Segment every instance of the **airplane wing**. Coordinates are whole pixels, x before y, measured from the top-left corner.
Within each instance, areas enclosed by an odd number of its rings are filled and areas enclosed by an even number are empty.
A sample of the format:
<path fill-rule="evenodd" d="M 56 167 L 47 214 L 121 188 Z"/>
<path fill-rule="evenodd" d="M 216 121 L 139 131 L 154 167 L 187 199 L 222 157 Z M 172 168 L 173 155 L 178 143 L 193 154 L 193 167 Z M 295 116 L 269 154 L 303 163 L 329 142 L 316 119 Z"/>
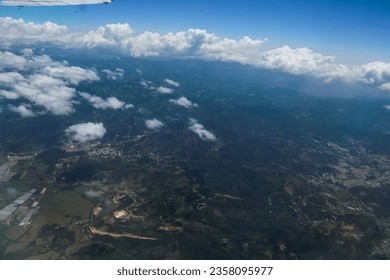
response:
<path fill-rule="evenodd" d="M 26 6 L 56 6 L 77 5 L 98 4 L 107 4 L 112 2 L 112 0 L 100 0 L 102 1 L 94 0 L 41 0 L 21 0 L 23 1 L 15 0 L 0 0 L 0 5 L 5 6 L 17 6 L 21 7 Z"/>

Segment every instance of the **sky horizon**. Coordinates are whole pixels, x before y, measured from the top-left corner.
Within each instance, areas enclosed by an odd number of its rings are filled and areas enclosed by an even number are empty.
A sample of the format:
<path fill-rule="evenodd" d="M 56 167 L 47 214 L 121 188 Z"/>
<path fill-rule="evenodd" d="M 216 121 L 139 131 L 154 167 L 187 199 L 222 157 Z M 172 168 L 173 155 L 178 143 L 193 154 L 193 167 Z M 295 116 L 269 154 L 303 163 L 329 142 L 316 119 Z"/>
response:
<path fill-rule="evenodd" d="M 251 0 L 243 1 L 238 5 L 236 1 L 228 0 L 207 1 L 203 0 L 187 2 L 172 0 L 163 1 L 155 0 L 144 1 L 126 0 L 117 0 L 108 5 L 95 5 L 60 7 L 0 7 L 0 17 L 6 17 L 19 18 L 36 23 L 53 22 L 60 25 L 65 25 L 71 29 L 81 31 L 94 30 L 107 24 L 122 23 L 128 23 L 135 33 L 141 33 L 147 31 L 165 34 L 170 32 L 174 33 L 191 29 L 203 29 L 218 36 L 237 39 L 247 36 L 253 39 L 268 40 L 265 48 L 270 49 L 287 45 L 293 48 L 309 48 L 326 55 L 336 56 L 339 62 L 354 65 L 376 61 L 390 62 L 390 55 L 386 49 L 390 42 L 390 36 L 386 28 L 390 23 L 390 18 L 387 14 L 390 10 L 390 4 L 385 1 L 349 0 L 335 1 L 313 0 L 290 1 L 284 0 L 265 0 L 261 1 Z"/>
<path fill-rule="evenodd" d="M 339 1 L 309 0 L 292 1 L 280 0 L 246 1 L 238 5 L 232 0 L 199 1 L 185 2 L 175 0 L 159 1 L 155 0 L 143 1 L 129 1 L 117 0 L 108 5 L 96 5 L 49 7 L 0 7 L 0 55 L 0 69 L 10 67 L 21 67 L 40 54 L 37 50 L 52 47 L 67 50 L 71 49 L 87 54 L 101 54 L 115 56 L 179 58 L 194 58 L 212 61 L 234 62 L 259 68 L 279 71 L 299 76 L 305 76 L 322 80 L 325 84 L 337 81 L 368 87 L 385 94 L 390 91 L 390 54 L 387 50 L 390 40 L 389 32 L 386 28 L 390 23 L 390 17 L 387 16 L 390 6 L 386 1 L 348 0 Z M 28 49 L 18 53 L 18 49 Z M 17 64 L 23 61 L 22 66 Z"/>

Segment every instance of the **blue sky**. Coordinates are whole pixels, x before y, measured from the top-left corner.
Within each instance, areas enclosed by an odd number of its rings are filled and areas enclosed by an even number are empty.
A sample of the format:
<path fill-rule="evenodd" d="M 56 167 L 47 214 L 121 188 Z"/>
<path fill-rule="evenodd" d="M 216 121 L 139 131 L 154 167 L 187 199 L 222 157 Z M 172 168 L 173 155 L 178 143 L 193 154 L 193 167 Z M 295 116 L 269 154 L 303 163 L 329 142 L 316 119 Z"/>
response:
<path fill-rule="evenodd" d="M 0 7 L 0 17 L 9 16 L 16 18 L 22 18 L 28 21 L 41 22 L 50 21 L 60 24 L 65 24 L 73 29 L 93 29 L 109 23 L 128 23 L 136 32 L 153 31 L 162 33 L 175 32 L 192 28 L 200 28 L 224 37 L 237 38 L 247 35 L 254 39 L 261 39 L 268 38 L 268 47 L 272 48 L 287 45 L 294 48 L 299 47 L 307 47 L 327 55 L 336 55 L 339 62 L 351 64 L 359 64 L 377 60 L 390 62 L 390 56 L 388 49 L 390 42 L 390 1 L 342 0 L 337 1 L 313 0 L 247 0 L 243 1 L 223 0 L 203 0 L 193 1 L 171 0 L 115 0 L 111 5 L 93 5 L 81 7 L 29 7 L 22 8 Z"/>
<path fill-rule="evenodd" d="M 88 56 L 107 57 L 149 57 L 197 59 L 238 63 L 275 71 L 322 80 L 324 85 L 336 82 L 351 84 L 383 94 L 390 94 L 390 56 L 389 47 L 390 5 L 383 1 L 344 0 L 336 1 L 310 0 L 249 0 L 243 1 L 219 0 L 182 1 L 176 0 L 115 0 L 113 4 L 63 7 L 0 7 L 0 98 L 12 100 L 27 99 L 30 103 L 10 108 L 26 116 L 33 116 L 37 114 L 32 105 L 44 107 L 46 111 L 58 115 L 72 114 L 76 90 L 72 87 L 83 81 L 97 81 L 100 74 L 119 78 L 121 69 L 83 69 L 71 66 L 66 62 L 59 62 L 50 57 L 53 51 L 79 52 Z M 108 106 L 108 101 L 100 100 L 101 105 Z M 114 100 L 116 105 L 127 106 Z"/>

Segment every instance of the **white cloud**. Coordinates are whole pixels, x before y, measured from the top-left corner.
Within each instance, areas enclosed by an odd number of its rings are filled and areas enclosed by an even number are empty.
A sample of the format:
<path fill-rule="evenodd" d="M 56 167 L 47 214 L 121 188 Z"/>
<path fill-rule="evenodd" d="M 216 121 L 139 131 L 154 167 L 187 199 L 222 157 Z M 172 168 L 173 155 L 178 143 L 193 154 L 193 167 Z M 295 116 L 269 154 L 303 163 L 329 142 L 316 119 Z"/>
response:
<path fill-rule="evenodd" d="M 187 108 L 195 108 L 199 107 L 198 104 L 194 103 L 186 98 L 187 97 L 181 97 L 177 99 L 170 99 L 169 101 L 174 104 L 180 106 Z"/>
<path fill-rule="evenodd" d="M 190 124 L 189 129 L 198 135 L 200 139 L 204 140 L 205 141 L 209 141 L 213 142 L 217 140 L 216 136 L 212 133 L 204 128 L 204 126 L 202 125 L 195 119 L 190 118 L 189 120 Z"/>
<path fill-rule="evenodd" d="M 47 111 L 56 115 L 68 115 L 74 111 L 74 99 L 76 95 L 76 90 L 72 87 L 84 81 L 95 81 L 99 79 L 95 71 L 71 66 L 64 62 L 53 61 L 49 56 L 43 55 L 34 55 L 31 50 L 24 49 L 22 55 L 18 55 L 7 52 L 0 52 L 0 62 L 4 57 L 8 58 L 11 57 L 15 64 L 6 62 L 7 66 L 0 70 L 0 98 L 15 100 L 16 99 L 23 99 L 28 101 L 35 106 L 42 107 Z"/>
<path fill-rule="evenodd" d="M 385 105 L 383 108 L 387 110 L 390 110 L 390 105 Z"/>
<path fill-rule="evenodd" d="M 283 71 L 298 75 L 308 75 L 320 78 L 324 78 L 329 81 L 334 79 L 347 77 L 349 69 L 344 65 L 334 63 L 335 57 L 331 56 L 325 56 L 315 52 L 307 48 L 299 48 L 293 49 L 288 46 L 283 46 L 283 47 L 271 50 L 265 52 L 254 62 L 256 66 L 272 69 L 282 70 Z"/>
<path fill-rule="evenodd" d="M 109 24 L 88 32 L 77 32 L 69 30 L 66 26 L 61 26 L 50 22 L 39 24 L 9 17 L 0 18 L 0 46 L 6 47 L 15 46 L 31 47 L 45 45 L 58 47 L 66 49 L 80 49 L 98 51 L 111 54 L 138 57 L 156 56 L 165 57 L 177 57 L 236 62 L 243 64 L 247 64 L 262 68 L 279 70 L 297 75 L 305 75 L 320 78 L 327 82 L 334 80 L 341 80 L 347 82 L 356 82 L 370 85 L 379 89 L 390 90 L 390 65 L 382 62 L 375 62 L 359 66 L 348 66 L 336 62 L 336 57 L 321 54 L 307 48 L 293 48 L 286 46 L 269 50 L 262 49 L 266 40 L 253 39 L 247 36 L 240 39 L 223 38 L 201 29 L 191 29 L 174 33 L 163 34 L 146 31 L 137 35 L 128 24 Z M 48 68 L 43 72 L 42 65 L 53 62 L 49 57 L 33 55 L 30 49 L 24 49 L 22 57 L 9 52 L 0 52 L 0 70 L 10 67 L 14 69 L 27 69 L 32 64 L 41 66 L 41 72 L 54 78 L 58 78 L 57 73 L 62 81 L 72 84 L 79 82 L 77 78 L 85 80 L 86 75 L 76 75 L 78 69 L 70 69 L 66 72 L 60 71 L 61 67 L 70 67 L 65 65 L 55 65 L 56 71 Z M 104 71 L 110 79 L 117 79 L 121 77 L 121 73 L 105 69 Z M 176 86 L 177 82 L 168 79 L 164 81 L 170 86 Z M 158 90 L 167 93 L 172 90 L 161 86 Z M 72 73 L 68 78 L 63 73 Z M 145 88 L 151 88 L 151 86 L 144 83 Z M 94 78 L 90 76 L 87 80 Z"/>
<path fill-rule="evenodd" d="M 102 192 L 100 191 L 95 191 L 91 189 L 84 192 L 84 193 L 87 198 L 91 199 L 98 198 L 102 196 Z"/>
<path fill-rule="evenodd" d="M 164 123 L 156 119 L 149 119 L 151 120 L 146 120 L 145 123 L 148 129 L 155 130 L 157 130 L 164 126 Z"/>
<path fill-rule="evenodd" d="M 101 108 L 105 108 L 120 109 L 125 107 L 127 105 L 124 102 L 119 100 L 115 97 L 108 97 L 104 104 L 101 104 Z"/>
<path fill-rule="evenodd" d="M 105 100 L 100 97 L 92 95 L 88 93 L 83 92 L 79 94 L 81 96 L 91 104 L 94 108 L 99 109 L 104 109 L 102 110 L 109 109 L 115 109 L 113 110 L 121 109 L 125 109 L 134 108 L 134 105 L 130 104 L 126 104 L 125 102 L 119 100 L 115 97 L 109 97 Z"/>
<path fill-rule="evenodd" d="M 50 77 L 60 79 L 65 81 L 69 84 L 76 85 L 83 81 L 94 81 L 99 79 L 95 71 L 89 70 L 84 69 L 79 67 L 69 66 L 65 65 L 47 66 L 40 70 L 40 73 L 44 74 Z"/>
<path fill-rule="evenodd" d="M 70 127 L 65 130 L 66 134 L 73 140 L 79 142 L 84 142 L 91 141 L 103 138 L 106 133 L 107 132 L 102 123 L 95 123 L 89 122 L 87 123 L 82 123 L 70 126 Z"/>
<path fill-rule="evenodd" d="M 197 29 L 192 29 L 175 33 L 160 34 L 146 31 L 140 34 L 135 34 L 128 24 L 111 24 L 97 28 L 96 30 L 87 32 L 72 32 L 66 26 L 62 26 L 49 22 L 42 24 L 38 24 L 31 22 L 26 22 L 21 19 L 17 20 L 9 17 L 0 18 L 0 45 L 7 46 L 17 45 L 30 46 L 35 46 L 44 43 L 64 48 L 89 49 L 103 50 L 110 53 L 127 55 L 136 57 L 145 56 L 174 56 L 195 57 L 207 59 L 215 59 L 227 61 L 237 61 L 243 63 L 250 63 L 249 55 L 253 56 L 259 53 L 259 48 L 266 40 L 254 40 L 246 36 L 239 40 L 235 40 L 226 38 L 221 38 L 205 30 Z"/>
<path fill-rule="evenodd" d="M 126 104 L 125 107 L 125 109 L 131 109 L 136 107 L 132 104 Z"/>
<path fill-rule="evenodd" d="M 12 84 L 12 83 L 24 80 L 24 77 L 20 74 L 17 72 L 3 72 L 5 73 L 0 73 L 0 82 L 4 84 Z"/>
<path fill-rule="evenodd" d="M 33 111 L 32 109 L 31 111 L 31 106 L 28 104 L 24 104 L 17 106 L 9 105 L 9 109 L 14 112 L 17 113 L 18 113 L 23 117 L 35 117 L 36 115 Z"/>
<path fill-rule="evenodd" d="M 164 82 L 171 86 L 178 87 L 180 87 L 180 83 L 169 79 L 165 79 L 164 81 L 166 81 Z"/>
<path fill-rule="evenodd" d="M 16 44 L 29 45 L 34 45 L 40 43 L 52 42 L 53 40 L 59 44 L 69 36 L 69 32 L 67 27 L 58 25 L 50 22 L 47 22 L 43 24 L 38 24 L 30 22 L 26 22 L 22 19 L 15 19 L 8 17 L 0 18 L 0 44 L 6 46 L 11 46 Z"/>
<path fill-rule="evenodd" d="M 35 105 L 44 107 L 48 111 L 56 115 L 66 115 L 73 112 L 73 98 L 75 95 L 75 89 L 68 87 L 65 82 L 59 79 L 56 79 L 49 76 L 38 74 L 33 74 L 23 78 L 12 83 L 4 84 L 11 89 L 8 94 L 1 94 L 6 98 L 16 99 L 15 97 L 27 99 Z"/>
<path fill-rule="evenodd" d="M 44 54 L 40 55 L 33 54 L 31 49 L 23 49 L 19 55 L 15 53 L 8 51 L 0 51 L 0 71 L 5 71 L 3 70 L 9 71 L 10 69 L 17 70 L 22 70 L 41 69 L 47 66 L 58 67 L 62 65 L 67 65 L 66 61 L 61 62 L 53 61 L 49 56 Z M 76 74 L 84 74 L 80 72 Z"/>
<path fill-rule="evenodd" d="M 390 63 L 376 62 L 371 63 L 367 64 L 355 68 L 354 70 L 358 79 L 361 79 L 362 82 L 368 84 L 378 86 L 384 90 L 389 90 L 390 80 Z"/>
<path fill-rule="evenodd" d="M 22 56 L 28 57 L 32 56 L 34 53 L 33 49 L 29 48 L 26 48 L 24 49 L 20 52 L 24 55 Z"/>
<path fill-rule="evenodd" d="M 390 83 L 384 83 L 380 85 L 380 89 L 382 90 L 385 90 L 390 91 Z"/>
<path fill-rule="evenodd" d="M 174 90 L 173 89 L 161 86 L 157 88 L 157 92 L 163 94 L 170 94 L 174 93 Z"/>
<path fill-rule="evenodd" d="M 123 79 L 125 72 L 123 69 L 118 68 L 117 67 L 115 71 L 110 71 L 112 70 L 106 69 L 105 69 L 101 71 L 107 75 L 107 79 L 114 80 L 116 80 Z"/>
<path fill-rule="evenodd" d="M 141 80 L 140 83 L 144 88 L 153 90 L 156 89 L 153 85 L 153 82 L 144 80 Z"/>
<path fill-rule="evenodd" d="M 18 99 L 20 97 L 17 93 L 4 90 L 0 90 L 0 97 L 2 97 L 8 99 Z"/>
<path fill-rule="evenodd" d="M 368 84 L 383 90 L 390 90 L 390 64 L 381 62 L 374 62 L 359 66 L 351 67 L 335 62 L 336 57 L 323 55 L 307 48 L 299 48 L 293 49 L 288 46 L 285 46 L 264 52 L 259 58 L 253 60 L 253 65 L 259 67 L 279 70 L 297 75 L 305 75 L 323 79 L 327 82 L 334 80 L 340 80 L 351 83 L 356 82 Z"/>
<path fill-rule="evenodd" d="M 8 51 L 3 51 L 5 52 L 0 51 L 0 70 L 6 69 L 9 68 L 23 69 L 27 62 L 26 58 L 22 56 L 19 56 L 13 53 Z"/>

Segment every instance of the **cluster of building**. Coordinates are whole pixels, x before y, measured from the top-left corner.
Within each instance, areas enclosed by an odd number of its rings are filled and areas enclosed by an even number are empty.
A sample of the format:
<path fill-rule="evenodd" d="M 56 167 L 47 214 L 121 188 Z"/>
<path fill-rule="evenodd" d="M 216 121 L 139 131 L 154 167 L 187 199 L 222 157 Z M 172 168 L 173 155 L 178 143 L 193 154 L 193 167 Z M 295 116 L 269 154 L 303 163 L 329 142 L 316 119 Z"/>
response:
<path fill-rule="evenodd" d="M 13 161 L 9 160 L 9 161 L 0 166 L 0 182 L 6 182 L 10 180 L 16 173 L 10 171 L 13 166 L 17 163 L 17 161 Z"/>
<path fill-rule="evenodd" d="M 32 221 L 33 217 L 38 213 L 39 209 L 39 204 L 41 199 L 46 191 L 46 188 L 43 188 L 39 193 L 36 189 L 32 189 L 24 194 L 2 209 L 0 211 L 0 222 L 3 223 L 17 225 L 21 226 L 25 226 L 29 225 Z"/>
<path fill-rule="evenodd" d="M 8 161 L 0 166 L 0 182 L 6 182 L 10 180 L 16 173 L 11 171 L 11 169 L 18 161 L 27 160 L 33 159 L 36 155 L 37 154 L 33 155 L 11 155 L 7 157 L 8 159 Z"/>

